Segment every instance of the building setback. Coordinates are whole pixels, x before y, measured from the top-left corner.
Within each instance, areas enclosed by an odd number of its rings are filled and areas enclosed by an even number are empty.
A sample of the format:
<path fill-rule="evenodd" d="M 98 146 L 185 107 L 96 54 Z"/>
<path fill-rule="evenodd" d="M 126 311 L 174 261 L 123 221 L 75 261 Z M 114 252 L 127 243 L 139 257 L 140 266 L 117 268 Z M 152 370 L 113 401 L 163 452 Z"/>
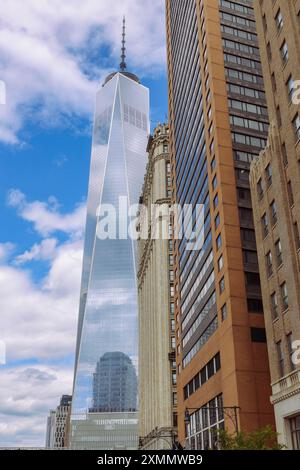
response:
<path fill-rule="evenodd" d="M 277 430 L 279 434 L 279 441 L 291 449 L 300 449 L 300 380 L 299 359 L 295 356 L 294 341 L 300 340 L 300 238 L 299 234 L 300 220 L 300 93 L 294 94 L 297 90 L 295 81 L 300 79 L 300 1 L 277 0 L 272 1 L 255 1 L 255 9 L 268 108 L 271 125 L 268 145 L 258 158 L 253 161 L 251 168 L 251 185 L 262 288 L 272 387 L 271 401 L 274 406 Z"/>
<path fill-rule="evenodd" d="M 186 240 L 174 241 L 175 312 L 177 348 L 178 429 L 180 442 L 188 447 L 200 449 L 214 447 L 215 439 L 212 430 L 226 426 L 232 432 L 237 426 L 247 431 L 274 423 L 273 410 L 269 400 L 270 382 L 263 312 L 249 184 L 249 169 L 251 161 L 266 145 L 268 126 L 268 120 L 252 1 L 202 0 L 166 0 L 169 89 L 170 132 L 173 201 L 178 203 L 205 204 L 204 245 L 201 251 L 186 251 Z M 238 416 L 236 424 L 235 410 Z"/>
<path fill-rule="evenodd" d="M 141 211 L 139 221 L 139 227 L 141 234 L 146 234 L 146 238 L 141 237 L 138 244 L 139 269 L 138 274 L 139 320 L 139 431 L 141 449 L 170 449 L 176 435 L 177 418 L 176 409 L 177 402 L 176 381 L 175 343 L 174 297 L 174 277 L 172 247 L 172 240 L 150 237 L 155 227 L 162 233 L 162 225 L 166 224 L 165 231 L 169 234 L 169 223 L 168 219 L 160 219 L 155 226 L 155 218 L 151 220 Z M 146 208 L 150 215 L 152 204 L 160 208 L 164 207 L 168 209 L 171 202 L 171 181 L 169 147 L 169 127 L 165 124 L 159 124 L 150 138 L 148 146 L 149 157 L 141 199 L 142 207 Z"/>

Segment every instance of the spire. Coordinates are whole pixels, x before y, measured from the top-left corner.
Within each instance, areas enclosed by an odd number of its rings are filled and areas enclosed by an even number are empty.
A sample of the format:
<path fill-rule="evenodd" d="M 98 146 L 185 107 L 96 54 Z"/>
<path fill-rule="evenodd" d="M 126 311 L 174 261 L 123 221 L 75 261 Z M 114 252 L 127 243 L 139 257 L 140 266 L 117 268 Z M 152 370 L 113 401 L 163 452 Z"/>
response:
<path fill-rule="evenodd" d="M 125 15 L 123 18 L 123 22 L 122 39 L 121 58 L 120 69 L 123 73 L 126 69 L 126 48 L 125 43 L 126 45 L 126 38 L 125 40 L 126 34 L 126 26 Z"/>

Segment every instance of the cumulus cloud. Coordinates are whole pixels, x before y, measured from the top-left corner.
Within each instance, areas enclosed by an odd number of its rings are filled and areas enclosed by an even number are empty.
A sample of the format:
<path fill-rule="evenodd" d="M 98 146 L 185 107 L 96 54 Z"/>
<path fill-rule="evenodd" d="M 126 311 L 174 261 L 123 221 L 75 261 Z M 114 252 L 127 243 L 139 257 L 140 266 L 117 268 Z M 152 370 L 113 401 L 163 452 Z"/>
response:
<path fill-rule="evenodd" d="M 84 204 L 79 204 L 72 213 L 63 214 L 59 212 L 59 205 L 56 199 L 52 197 L 49 198 L 47 202 L 36 201 L 28 202 L 25 195 L 18 189 L 9 190 L 7 199 L 8 205 L 17 209 L 18 215 L 26 221 L 31 222 L 38 233 L 43 236 L 48 236 L 55 232 L 63 232 L 71 234 L 75 237 L 80 238 L 82 234 L 86 212 L 86 208 Z M 46 243 L 49 247 L 49 242 Z M 36 246 L 35 251 L 38 249 Z"/>
<path fill-rule="evenodd" d="M 35 119 L 43 125 L 60 125 L 62 120 L 69 124 L 74 117 L 90 117 L 93 109 L 94 91 L 113 63 L 117 65 L 119 61 L 121 19 L 123 13 L 127 15 L 128 31 L 127 45 L 130 63 L 139 73 L 161 71 L 165 61 L 164 32 L 164 2 L 160 0 L 116 0 L 112 2 L 105 0 L 87 0 L 83 2 L 79 0 L 27 0 L 23 2 L 16 0 L 2 0 L 3 14 L 0 21 L 0 79 L 5 82 L 7 91 L 7 105 L 0 108 L 0 140 L 13 145 L 20 141 L 20 132 L 26 118 Z M 100 57 L 105 48 L 105 57 Z"/>
<path fill-rule="evenodd" d="M 82 262 L 82 238 L 85 210 L 83 205 L 77 206 L 72 213 L 63 214 L 58 201 L 53 196 L 45 202 L 41 201 L 28 202 L 26 196 L 19 190 L 9 191 L 8 203 L 17 211 L 18 215 L 31 224 L 42 239 L 22 254 L 15 256 L 16 247 L 9 243 L 0 244 L 0 340 L 6 344 L 7 367 L 0 367 L 0 446 L 27 446 L 44 445 L 46 418 L 49 408 L 56 406 L 60 395 L 70 393 L 72 385 L 72 371 L 63 366 L 59 370 L 50 365 L 58 361 L 63 364 L 74 354 L 79 300 L 80 279 Z M 33 277 L 26 264 L 35 260 L 44 260 L 49 262 L 49 267 L 44 277 L 38 282 Z M 66 241 L 59 243 L 58 238 L 45 236 L 62 231 L 66 236 Z M 26 367 L 9 367 L 10 364 L 24 362 L 33 364 Z"/>
<path fill-rule="evenodd" d="M 54 408 L 58 405 L 59 397 L 63 394 L 71 394 L 72 386 L 72 376 L 73 372 L 71 368 L 37 365 L 39 366 L 23 366 L 11 368 L 7 368 L 0 370 L 1 385 L 0 390 L 0 446 L 3 447 L 29 446 L 36 447 L 44 446 L 45 442 L 46 420 L 49 410 Z"/>
<path fill-rule="evenodd" d="M 56 253 L 57 241 L 55 238 L 49 238 L 44 240 L 39 244 L 34 244 L 30 250 L 26 250 L 23 254 L 17 256 L 14 261 L 16 265 L 21 265 L 27 262 L 35 260 L 43 260 L 45 261 L 53 259 Z"/>

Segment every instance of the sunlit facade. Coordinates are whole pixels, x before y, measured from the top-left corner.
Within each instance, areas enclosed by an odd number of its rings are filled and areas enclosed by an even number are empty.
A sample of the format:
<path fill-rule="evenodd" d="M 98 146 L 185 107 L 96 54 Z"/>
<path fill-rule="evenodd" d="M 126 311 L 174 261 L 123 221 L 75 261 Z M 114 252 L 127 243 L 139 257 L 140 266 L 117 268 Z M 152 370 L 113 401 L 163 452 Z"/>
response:
<path fill-rule="evenodd" d="M 97 93 L 93 137 L 82 278 L 77 338 L 73 401 L 71 419 L 71 449 L 134 449 L 138 447 L 137 379 L 138 345 L 136 268 L 135 241 L 119 232 L 120 217 L 123 218 L 124 210 L 119 216 L 119 197 L 124 199 L 127 206 L 138 203 L 143 181 L 147 159 L 146 150 L 149 133 L 149 90 L 141 85 L 136 75 L 123 71 L 110 75 Z M 116 210 L 116 222 L 117 230 L 115 239 L 99 239 L 97 230 L 100 214 L 104 204 L 112 204 Z M 100 387 L 99 380 L 102 373 L 107 377 L 106 383 Z"/>

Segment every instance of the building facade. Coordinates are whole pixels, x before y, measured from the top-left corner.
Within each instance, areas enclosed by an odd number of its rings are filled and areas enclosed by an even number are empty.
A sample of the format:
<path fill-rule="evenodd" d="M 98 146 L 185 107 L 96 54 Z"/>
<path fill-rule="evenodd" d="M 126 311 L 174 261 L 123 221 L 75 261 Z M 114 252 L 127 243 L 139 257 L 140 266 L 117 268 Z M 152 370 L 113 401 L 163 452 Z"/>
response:
<path fill-rule="evenodd" d="M 55 410 L 51 410 L 48 418 L 47 419 L 46 444 L 46 449 L 63 449 L 68 447 L 68 428 L 70 416 L 72 397 L 68 395 L 62 395 L 59 406 Z"/>
<path fill-rule="evenodd" d="M 251 185 L 262 288 L 272 387 L 271 401 L 274 406 L 277 430 L 279 434 L 279 442 L 291 449 L 300 449 L 300 357 L 295 354 L 296 342 L 300 340 L 300 169 L 300 104 L 299 81 L 297 97 L 297 80 L 300 80 L 300 1 L 257 1 L 255 5 L 257 25 L 269 115 L 271 124 L 268 144 L 265 150 L 253 162 L 251 168 Z"/>
<path fill-rule="evenodd" d="M 204 243 L 201 250 L 188 251 L 186 239 L 174 240 L 174 300 L 175 306 L 179 441 L 188 448 L 205 449 L 215 447 L 215 428 L 252 430 L 274 423 L 273 411 L 269 400 L 270 382 L 263 311 L 249 183 L 250 163 L 266 144 L 268 129 L 268 119 L 252 1 L 202 0 L 166 0 L 170 123 L 170 143 L 173 193 L 172 200 L 180 204 L 204 204 L 205 214 L 203 227 Z"/>
<path fill-rule="evenodd" d="M 149 120 L 149 90 L 142 85 L 136 76 L 126 71 L 125 57 L 123 53 L 119 72 L 111 74 L 97 93 L 94 123 L 85 239 L 76 353 L 76 359 L 70 435 L 71 449 L 134 449 L 138 447 L 138 412 L 127 405 L 130 401 L 136 403 L 137 395 L 136 387 L 126 386 L 114 376 L 115 383 L 112 388 L 112 381 L 107 382 L 108 387 L 100 392 L 109 395 L 104 399 L 108 409 L 116 400 L 116 395 L 126 394 L 111 411 L 95 411 L 98 406 L 95 375 L 101 358 L 126 357 L 128 362 L 133 366 L 137 376 L 138 360 L 138 321 L 136 267 L 136 242 L 129 234 L 128 228 L 131 206 L 138 203 L 147 161 L 146 148 L 150 131 Z M 115 364 L 113 360 L 108 360 L 105 367 L 114 375 Z M 134 392 L 135 400 L 131 399 Z"/>
<path fill-rule="evenodd" d="M 138 243 L 138 257 L 139 261 L 138 278 L 139 318 L 139 429 L 141 449 L 170 449 L 176 437 L 177 419 L 177 403 L 175 347 L 174 292 L 173 248 L 172 239 L 162 238 L 162 224 L 170 224 L 167 219 L 152 220 L 141 211 L 139 219 L 139 225 L 140 233 L 145 233 L 147 237 L 141 237 Z M 148 149 L 149 156 L 142 194 L 140 202 L 147 210 L 147 214 L 151 214 L 152 204 L 161 207 L 171 205 L 171 174 L 169 148 L 169 127 L 165 124 L 159 124 L 149 140 Z M 161 236 L 153 238 L 153 221 Z M 165 230 L 169 235 L 169 226 Z"/>

